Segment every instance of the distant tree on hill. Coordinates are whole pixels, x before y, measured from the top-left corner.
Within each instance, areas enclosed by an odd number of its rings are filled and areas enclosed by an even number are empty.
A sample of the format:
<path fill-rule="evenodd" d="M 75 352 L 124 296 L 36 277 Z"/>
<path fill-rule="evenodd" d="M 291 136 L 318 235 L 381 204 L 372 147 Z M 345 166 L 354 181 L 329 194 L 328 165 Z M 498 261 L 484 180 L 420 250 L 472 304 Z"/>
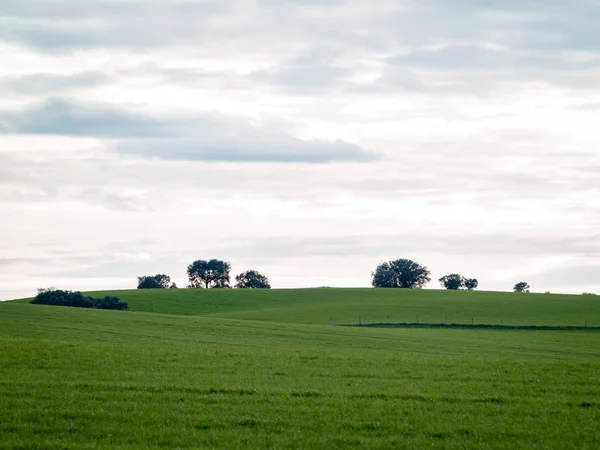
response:
<path fill-rule="evenodd" d="M 514 287 L 514 292 L 525 293 L 529 293 L 530 291 L 530 285 L 526 282 L 518 282 Z"/>
<path fill-rule="evenodd" d="M 188 288 L 229 288 L 230 276 L 230 263 L 220 260 L 212 259 L 210 260 L 198 260 L 189 265 L 187 269 L 187 272 L 189 280 Z"/>
<path fill-rule="evenodd" d="M 407 259 L 400 259 L 392 261 L 380 263 L 372 274 L 372 284 L 374 287 L 389 288 L 421 288 L 431 280 L 430 276 L 430 272 L 426 267 L 421 265 L 414 261 Z"/>
<path fill-rule="evenodd" d="M 476 289 L 478 286 L 478 280 L 474 278 L 470 278 L 465 280 L 464 284 L 468 291 L 469 289 L 470 291 Z"/>
<path fill-rule="evenodd" d="M 271 287 L 269 281 L 267 277 L 254 270 L 249 270 L 251 271 L 246 271 L 240 274 L 235 277 L 236 283 L 235 288 L 246 289 L 270 289 Z"/>
<path fill-rule="evenodd" d="M 465 286 L 465 279 L 462 275 L 456 274 L 450 274 L 444 276 L 438 280 L 446 289 L 451 290 L 458 290 Z"/>
<path fill-rule="evenodd" d="M 158 274 L 153 276 L 144 276 L 138 277 L 138 289 L 150 289 L 169 288 L 171 281 L 169 276 L 164 274 Z"/>

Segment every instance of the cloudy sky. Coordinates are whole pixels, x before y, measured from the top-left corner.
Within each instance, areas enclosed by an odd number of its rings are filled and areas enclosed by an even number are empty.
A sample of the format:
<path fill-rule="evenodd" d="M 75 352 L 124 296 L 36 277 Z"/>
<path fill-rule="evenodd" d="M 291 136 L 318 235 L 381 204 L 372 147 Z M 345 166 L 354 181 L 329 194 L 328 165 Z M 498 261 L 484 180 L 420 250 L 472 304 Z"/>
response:
<path fill-rule="evenodd" d="M 569 292 L 600 291 L 600 2 L 596 0 L 557 1 L 415 0 L 185 0 L 143 1 L 1 0 L 0 17 L 0 299 L 32 295 L 38 287 L 54 286 L 67 289 L 135 288 L 137 276 L 166 272 L 180 285 L 186 285 L 185 267 L 195 259 L 219 258 L 231 261 L 234 273 L 254 268 L 268 275 L 274 287 L 369 286 L 370 272 L 382 261 L 408 257 L 428 266 L 436 279 L 453 271 L 479 279 L 481 290 L 510 290 L 517 281 L 527 280 L 535 291 Z"/>

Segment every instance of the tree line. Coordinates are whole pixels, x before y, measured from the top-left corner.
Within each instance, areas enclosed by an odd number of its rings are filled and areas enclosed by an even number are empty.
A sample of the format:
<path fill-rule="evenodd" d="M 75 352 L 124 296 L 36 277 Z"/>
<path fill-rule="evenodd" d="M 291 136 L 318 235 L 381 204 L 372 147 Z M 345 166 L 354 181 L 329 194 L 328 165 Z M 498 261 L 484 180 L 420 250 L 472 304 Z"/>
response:
<path fill-rule="evenodd" d="M 399 259 L 379 264 L 371 274 L 371 283 L 374 288 L 398 288 L 417 289 L 422 288 L 431 281 L 431 272 L 427 267 L 409 259 Z M 213 259 L 209 260 L 196 260 L 187 267 L 188 283 L 187 288 L 231 288 L 230 279 L 231 264 L 222 260 Z M 239 274 L 235 278 L 236 284 L 232 287 L 240 289 L 270 289 L 271 285 L 267 277 L 255 270 L 249 270 Z M 438 280 L 443 287 L 449 290 L 456 290 L 465 289 L 470 291 L 476 289 L 479 283 L 477 279 L 465 277 L 459 274 L 454 273 L 443 276 Z M 163 274 L 138 277 L 138 289 L 167 288 L 177 288 L 176 283 L 171 283 L 170 276 Z M 526 282 L 519 282 L 512 288 L 516 292 L 529 292 L 531 286 Z"/>
<path fill-rule="evenodd" d="M 36 297 L 29 302 L 32 304 L 38 304 L 56 306 L 61 306 L 85 308 L 105 309 L 118 310 L 128 310 L 128 304 L 117 297 L 113 296 L 105 296 L 102 298 L 96 298 L 88 296 L 84 296 L 81 292 L 77 291 L 60 290 L 53 288 L 43 289 L 39 289 Z"/>
<path fill-rule="evenodd" d="M 230 263 L 216 259 L 209 260 L 196 260 L 187 267 L 187 272 L 189 283 L 186 288 L 231 288 L 230 279 L 230 273 L 231 267 Z M 240 289 L 270 289 L 271 285 L 267 277 L 255 270 L 249 270 L 238 274 L 235 278 L 236 284 L 232 287 Z M 151 276 L 144 276 L 138 277 L 138 289 L 159 288 L 177 288 L 176 283 L 171 283 L 170 276 L 163 274 L 159 274 Z"/>

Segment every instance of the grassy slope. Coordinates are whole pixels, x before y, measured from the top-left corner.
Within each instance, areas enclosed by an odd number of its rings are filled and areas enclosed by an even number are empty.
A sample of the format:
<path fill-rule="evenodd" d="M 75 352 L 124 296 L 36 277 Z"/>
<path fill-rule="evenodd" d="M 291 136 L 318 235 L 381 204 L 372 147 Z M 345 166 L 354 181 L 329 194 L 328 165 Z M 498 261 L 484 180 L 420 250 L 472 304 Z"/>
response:
<path fill-rule="evenodd" d="M 387 310 L 398 295 L 423 307 L 427 298 L 410 299 L 414 292 L 318 290 L 258 292 L 181 290 L 118 293 L 139 311 L 156 309 L 169 313 L 100 311 L 30 305 L 22 302 L 0 303 L 0 447 L 52 448 L 241 447 L 283 447 L 494 448 L 594 448 L 600 447 L 600 332 L 563 332 L 345 328 L 301 324 L 333 311 L 341 314 L 346 302 L 368 301 L 370 310 Z M 557 301 L 552 307 L 579 321 L 584 311 L 597 311 L 587 298 L 573 298 L 584 302 L 573 307 Z M 511 305 L 530 312 L 537 296 L 513 296 L 519 300 Z M 467 299 L 483 311 L 489 304 Z M 495 300 L 511 304 L 510 296 L 499 295 Z M 251 320 L 262 313 L 270 322 Z M 365 299 L 363 295 L 374 292 L 382 297 Z M 560 296 L 539 297 L 554 300 Z"/>
<path fill-rule="evenodd" d="M 101 292 L 93 295 L 115 294 L 128 302 L 133 309 L 140 311 L 192 315 L 211 315 L 216 317 L 261 320 L 274 322 L 328 324 L 331 316 L 336 323 L 356 323 L 359 315 L 364 322 L 384 322 L 388 315 L 394 322 L 415 322 L 417 314 L 421 322 L 442 323 L 446 315 L 449 323 L 470 323 L 472 316 L 477 323 L 499 324 L 502 318 L 505 324 L 524 325 L 528 322 L 539 325 L 552 325 L 556 319 L 559 325 L 584 325 L 586 319 L 589 325 L 600 326 L 600 297 L 541 294 L 519 294 L 499 292 L 379 289 L 351 289 L 323 288 L 318 289 L 270 290 L 172 290 Z"/>

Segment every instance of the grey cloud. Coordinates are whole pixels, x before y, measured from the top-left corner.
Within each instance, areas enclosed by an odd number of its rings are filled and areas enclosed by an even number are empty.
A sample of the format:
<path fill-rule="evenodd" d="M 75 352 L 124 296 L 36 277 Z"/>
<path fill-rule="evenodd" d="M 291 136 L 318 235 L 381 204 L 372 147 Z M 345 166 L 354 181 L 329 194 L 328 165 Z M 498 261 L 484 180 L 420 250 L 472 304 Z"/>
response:
<path fill-rule="evenodd" d="M 105 106 L 80 104 L 63 100 L 52 99 L 48 103 L 18 112 L 0 111 L 0 132 L 20 134 L 46 134 L 116 139 L 116 147 L 119 152 L 169 160 L 208 161 L 284 162 L 325 163 L 339 161 L 370 161 L 376 159 L 376 155 L 355 144 L 342 141 L 328 142 L 313 140 L 309 141 L 296 139 L 286 133 L 264 127 L 254 127 L 242 121 L 215 114 L 175 119 L 161 119 L 148 117 Z"/>
<path fill-rule="evenodd" d="M 327 142 L 315 140 L 309 141 L 304 141 L 281 135 L 262 135 L 258 133 L 241 137 L 239 133 L 235 139 L 226 135 L 210 136 L 205 138 L 160 140 L 140 140 L 133 142 L 122 142 L 118 147 L 121 152 L 143 155 L 167 160 L 216 161 L 247 162 L 318 163 L 364 161 L 373 161 L 377 155 L 368 152 L 357 145 L 341 141 Z"/>
<path fill-rule="evenodd" d="M 350 256 L 375 257 L 384 254 L 400 254 L 433 253 L 453 256 L 504 255 L 519 257 L 531 257 L 553 255 L 600 255 L 600 234 L 580 236 L 539 236 L 529 230 L 524 230 L 520 233 L 506 234 L 497 233 L 481 234 L 466 233 L 458 235 L 447 234 L 443 236 L 422 233 L 371 236 L 367 235 L 356 235 L 336 237 L 305 239 L 299 239 L 291 237 L 275 237 L 256 241 L 250 244 L 242 241 L 210 249 L 214 252 L 222 252 L 239 257 L 248 257 L 255 255 L 265 261 L 304 257 L 327 256 Z"/>
<path fill-rule="evenodd" d="M 241 1 L 157 2 L 142 5 L 136 2 L 84 2 L 48 1 L 22 2 L 7 0 L 2 3 L 0 14 L 4 17 L 0 39 L 22 42 L 45 49 L 120 46 L 124 47 L 153 46 L 203 42 L 210 45 L 235 41 L 243 44 L 243 38 L 258 33 L 269 39 L 319 39 L 319 44 L 332 44 L 389 52 L 396 42 L 418 46 L 456 40 L 475 43 L 489 39 L 524 48 L 598 49 L 600 44 L 596 38 L 596 27 L 600 14 L 598 5 L 590 0 L 573 3 L 524 1 L 520 2 L 478 2 L 470 0 L 447 2 L 441 1 L 404 3 L 379 1 L 366 7 L 363 2 L 278 2 L 264 1 L 251 5 Z M 330 20 L 336 16 L 335 26 Z"/>
<path fill-rule="evenodd" d="M 290 93 L 302 93 L 307 90 L 329 90 L 334 89 L 342 83 L 345 78 L 352 74 L 353 69 L 342 67 L 336 63 L 338 58 L 343 60 L 343 55 L 341 51 L 322 45 L 298 57 L 286 60 L 271 70 L 256 72 L 248 76 L 252 80 L 282 87 Z"/>
<path fill-rule="evenodd" d="M 107 75 L 101 72 L 83 72 L 70 75 L 62 75 L 43 73 L 39 73 L 16 76 L 6 76 L 0 78 L 0 91 L 32 95 L 49 94 L 54 95 L 58 92 L 69 91 L 82 88 L 95 87 L 106 83 L 110 80 Z"/>
<path fill-rule="evenodd" d="M 159 2 L 142 6 L 135 2 L 35 2 L 39 9 L 11 0 L 2 4 L 4 18 L 0 30 L 0 40 L 25 43 L 46 50 L 66 51 L 76 48 L 105 47 L 137 48 L 180 47 L 184 51 L 193 45 L 195 55 L 216 56 L 245 53 L 259 60 L 278 56 L 285 59 L 269 68 L 244 77 L 225 77 L 219 83 L 243 87 L 259 83 L 270 88 L 300 95 L 328 90 L 329 95 L 350 93 L 383 94 L 398 90 L 434 94 L 467 94 L 486 95 L 503 85 L 534 81 L 550 82 L 564 86 L 591 89 L 596 87 L 597 74 L 589 72 L 600 68 L 600 58 L 575 63 L 569 56 L 573 51 L 598 51 L 600 46 L 596 30 L 600 17 L 600 7 L 594 1 L 582 1 L 571 4 L 555 1 L 542 3 L 535 1 L 494 3 L 470 0 L 397 3 L 381 1 L 367 8 L 363 2 L 262 1 L 257 3 L 239 1 L 183 2 Z M 362 85 L 346 81 L 365 60 L 379 65 L 383 55 L 400 55 L 382 62 L 387 65 L 385 74 L 378 82 Z M 205 74 L 199 72 L 188 77 L 172 72 L 170 82 L 198 84 Z M 434 52 L 430 46 L 447 46 Z"/>
<path fill-rule="evenodd" d="M 76 136 L 87 136 L 111 138 L 121 138 L 142 136 L 149 137 L 175 133 L 173 125 L 165 121 L 149 118 L 115 109 L 84 105 L 59 99 L 52 99 L 47 102 L 18 112 L 6 111 L 0 111 L 0 132 L 20 134 L 46 134 Z"/>
<path fill-rule="evenodd" d="M 197 26 L 198 17 L 205 20 L 214 15 L 224 15 L 227 11 L 227 2 L 214 1 L 188 2 L 158 2 L 142 5 L 136 1 L 108 2 L 95 0 L 83 2 L 76 2 L 56 0 L 23 3 L 15 0 L 5 0 L 0 7 L 0 40 L 23 43 L 30 46 L 48 51 L 65 51 L 76 49 L 94 47 L 147 47 L 163 45 L 181 40 L 190 42 L 203 35 L 202 28 Z"/>

